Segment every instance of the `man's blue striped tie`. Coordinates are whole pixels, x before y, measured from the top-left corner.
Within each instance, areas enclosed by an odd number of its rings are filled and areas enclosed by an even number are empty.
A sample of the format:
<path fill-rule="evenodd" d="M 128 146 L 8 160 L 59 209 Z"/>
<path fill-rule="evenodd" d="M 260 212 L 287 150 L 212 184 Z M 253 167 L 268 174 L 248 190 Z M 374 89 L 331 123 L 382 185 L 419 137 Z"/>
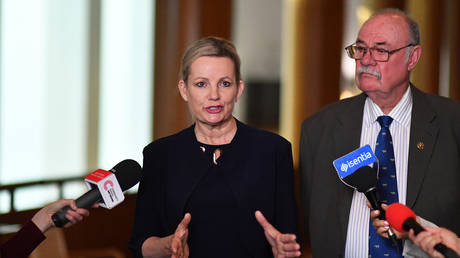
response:
<path fill-rule="evenodd" d="M 382 127 L 378 135 L 375 150 L 376 156 L 379 162 L 378 165 L 379 171 L 378 175 L 377 190 L 380 201 L 386 204 L 390 204 L 398 201 L 398 195 L 395 162 L 394 152 L 392 139 L 389 128 L 393 120 L 390 116 L 381 116 L 376 119 Z M 400 245 L 398 249 L 392 245 L 390 240 L 382 237 L 377 234 L 375 229 L 370 220 L 369 233 L 369 257 L 375 258 L 380 257 L 401 257 L 402 248 Z M 375 163 L 374 165 L 375 169 L 377 166 Z"/>

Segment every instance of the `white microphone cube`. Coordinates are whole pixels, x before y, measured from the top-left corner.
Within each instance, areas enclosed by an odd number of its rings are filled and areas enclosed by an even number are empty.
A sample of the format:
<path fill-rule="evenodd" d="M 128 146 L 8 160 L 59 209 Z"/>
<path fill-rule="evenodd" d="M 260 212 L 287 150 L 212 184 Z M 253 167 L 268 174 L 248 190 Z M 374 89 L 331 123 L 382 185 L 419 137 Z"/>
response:
<path fill-rule="evenodd" d="M 115 175 L 109 171 L 98 169 L 85 177 L 85 182 L 90 190 L 91 189 L 97 187 L 102 197 L 102 201 L 98 203 L 102 207 L 109 209 L 111 209 L 120 203 L 124 200 L 124 195 Z"/>

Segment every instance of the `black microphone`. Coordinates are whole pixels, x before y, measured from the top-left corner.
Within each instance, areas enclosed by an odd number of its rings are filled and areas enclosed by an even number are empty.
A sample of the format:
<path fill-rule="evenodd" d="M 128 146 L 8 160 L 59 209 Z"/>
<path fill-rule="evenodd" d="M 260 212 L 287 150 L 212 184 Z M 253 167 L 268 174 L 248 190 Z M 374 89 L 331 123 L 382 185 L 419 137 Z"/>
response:
<path fill-rule="evenodd" d="M 357 191 L 364 193 L 371 205 L 373 210 L 380 210 L 379 219 L 385 220 L 385 210 L 382 210 L 381 203 L 378 199 L 377 194 L 377 190 L 376 186 L 377 182 L 377 178 L 376 173 L 374 169 L 368 166 L 363 166 L 358 169 L 353 173 L 347 176 L 342 179 L 346 183 L 356 188 Z M 389 238 L 394 246 L 398 247 L 396 235 L 394 233 L 390 228 L 387 232 Z"/>
<path fill-rule="evenodd" d="M 111 169 L 110 172 L 114 173 L 115 176 L 123 192 L 127 190 L 139 182 L 141 174 L 141 167 L 135 160 L 127 159 L 120 162 Z M 89 209 L 94 203 L 101 201 L 102 197 L 97 187 L 90 190 L 77 199 L 76 200 L 76 206 L 79 208 Z M 52 219 L 56 227 L 61 227 L 70 221 L 64 216 L 71 207 L 69 206 L 65 206 L 56 213 L 52 215 Z"/>
<path fill-rule="evenodd" d="M 416 215 L 411 209 L 404 205 L 400 203 L 393 203 L 388 207 L 387 212 L 387 219 L 391 226 L 397 230 L 401 232 L 406 232 L 413 228 L 415 235 L 425 230 L 416 220 Z M 434 246 L 434 249 L 441 253 L 447 258 L 456 258 L 460 257 L 451 249 L 447 247 L 443 243 L 439 243 Z"/>

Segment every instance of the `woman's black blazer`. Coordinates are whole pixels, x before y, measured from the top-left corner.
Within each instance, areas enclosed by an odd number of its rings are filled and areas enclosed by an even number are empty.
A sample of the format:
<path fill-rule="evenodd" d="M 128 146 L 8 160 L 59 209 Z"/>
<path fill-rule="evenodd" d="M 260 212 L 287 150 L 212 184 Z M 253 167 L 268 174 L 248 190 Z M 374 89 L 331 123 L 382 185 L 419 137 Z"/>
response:
<path fill-rule="evenodd" d="M 255 257 L 272 257 L 271 249 L 264 235 L 262 227 L 257 223 L 254 214 L 256 210 L 260 210 L 271 224 L 283 233 L 297 233 L 297 217 L 293 186 L 293 169 L 291 145 L 288 141 L 276 134 L 256 129 L 237 121 L 237 132 L 233 140 L 223 152 L 218 162 L 222 162 L 224 178 L 228 182 L 237 202 L 237 215 L 234 219 L 234 223 L 247 250 Z M 195 138 L 194 125 L 176 134 L 157 140 L 146 146 L 143 152 L 144 157 L 143 172 L 138 192 L 133 232 L 130 242 L 130 247 L 135 257 L 142 257 L 141 246 L 148 237 L 154 236 L 163 237 L 172 234 L 184 216 L 185 206 L 194 189 L 208 169 L 211 164 L 200 148 L 200 144 Z"/>

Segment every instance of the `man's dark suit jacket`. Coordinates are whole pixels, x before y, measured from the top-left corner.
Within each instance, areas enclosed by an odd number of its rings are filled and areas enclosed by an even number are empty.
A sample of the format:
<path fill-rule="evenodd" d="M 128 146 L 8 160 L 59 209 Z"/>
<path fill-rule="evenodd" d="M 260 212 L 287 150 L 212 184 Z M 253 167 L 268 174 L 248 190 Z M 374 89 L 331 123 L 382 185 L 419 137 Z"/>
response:
<path fill-rule="evenodd" d="M 329 105 L 303 122 L 301 131 L 300 154 L 300 195 L 304 229 L 310 240 L 314 257 L 342 257 L 345 251 L 346 237 L 353 190 L 341 183 L 332 164 L 334 160 L 360 147 L 360 142 L 363 112 L 366 94 L 360 95 Z M 411 85 L 413 100 L 410 134 L 407 186 L 407 205 L 418 215 L 439 225 L 460 233 L 460 103 L 451 99 L 425 94 Z"/>
<path fill-rule="evenodd" d="M 238 210 L 234 222 L 239 232 L 239 236 L 251 257 L 272 257 L 271 249 L 264 235 L 262 227 L 257 223 L 254 214 L 256 210 L 262 211 L 268 221 L 282 233 L 297 233 L 297 217 L 293 187 L 293 171 L 291 146 L 289 142 L 278 135 L 250 127 L 237 121 L 237 132 L 228 149 L 224 149 L 221 157 L 224 170 L 224 177 L 230 186 L 237 202 Z M 142 257 L 141 252 L 142 243 L 150 236 L 164 237 L 173 234 L 183 217 L 186 204 L 193 191 L 210 166 L 209 160 L 204 156 L 196 139 L 193 125 L 179 133 L 153 142 L 144 149 L 144 160 L 143 173 L 139 188 L 133 233 L 130 243 L 130 248 L 136 257 Z M 219 239 L 219 236 L 210 236 L 210 238 Z"/>

